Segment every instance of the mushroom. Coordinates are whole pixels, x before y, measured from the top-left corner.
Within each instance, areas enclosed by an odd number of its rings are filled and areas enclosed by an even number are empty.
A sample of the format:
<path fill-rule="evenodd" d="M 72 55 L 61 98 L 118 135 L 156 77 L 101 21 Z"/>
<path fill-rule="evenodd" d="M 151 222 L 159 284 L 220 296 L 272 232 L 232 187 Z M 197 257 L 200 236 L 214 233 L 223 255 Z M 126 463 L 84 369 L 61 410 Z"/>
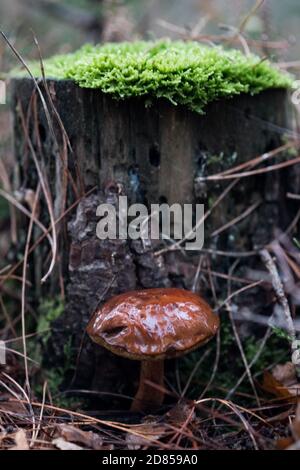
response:
<path fill-rule="evenodd" d="M 164 360 L 180 356 L 192 351 L 205 343 L 215 335 L 219 326 L 219 319 L 205 301 L 198 295 L 186 290 L 174 288 L 156 288 L 129 292 L 113 297 L 94 313 L 87 327 L 87 332 L 93 341 L 108 349 L 113 353 L 131 359 L 141 361 L 140 381 L 138 391 L 131 406 L 131 410 L 137 412 L 153 411 L 162 404 L 164 397 L 163 385 L 164 377 Z"/>

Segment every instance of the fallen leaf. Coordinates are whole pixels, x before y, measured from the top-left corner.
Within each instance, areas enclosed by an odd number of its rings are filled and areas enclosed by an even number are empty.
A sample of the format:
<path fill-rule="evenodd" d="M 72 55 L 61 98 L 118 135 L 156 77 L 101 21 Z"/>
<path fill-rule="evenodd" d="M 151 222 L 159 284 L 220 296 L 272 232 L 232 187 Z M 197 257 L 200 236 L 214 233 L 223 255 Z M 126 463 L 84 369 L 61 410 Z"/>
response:
<path fill-rule="evenodd" d="M 11 450 L 29 450 L 29 447 L 25 431 L 23 429 L 19 429 L 14 436 L 15 444 L 17 444 L 9 449 Z"/>
<path fill-rule="evenodd" d="M 291 437 L 284 437 L 286 438 L 281 438 L 276 441 L 276 449 L 279 450 L 285 450 L 290 446 L 294 444 L 294 439 Z"/>
<path fill-rule="evenodd" d="M 287 364 L 278 365 L 273 368 L 271 372 L 267 371 L 264 372 L 263 382 L 262 386 L 264 390 L 269 392 L 278 397 L 291 401 L 298 401 L 300 394 L 300 384 L 297 379 L 296 374 L 295 366 L 290 362 L 285 363 Z"/>
<path fill-rule="evenodd" d="M 276 448 L 279 450 L 292 450 L 299 449 L 300 447 L 300 402 L 299 402 L 296 409 L 295 418 L 292 423 L 290 427 L 291 427 L 292 436 L 287 437 L 279 439 L 276 443 Z"/>
<path fill-rule="evenodd" d="M 52 443 L 54 445 L 59 449 L 62 450 L 84 450 L 83 448 L 73 443 L 71 443 L 60 437 L 53 440 Z"/>
<path fill-rule="evenodd" d="M 147 417 L 143 420 L 144 422 L 142 424 L 132 427 L 132 434 L 129 430 L 126 438 L 126 442 L 129 450 L 138 450 L 142 447 L 151 445 L 153 442 L 157 441 L 162 437 L 163 437 L 167 430 L 166 425 L 157 421 L 157 418 L 151 417 Z"/>
<path fill-rule="evenodd" d="M 103 440 L 101 436 L 91 431 L 84 431 L 75 426 L 62 424 L 58 426 L 61 435 L 66 441 L 79 443 L 94 450 L 103 450 Z"/>
<path fill-rule="evenodd" d="M 295 439 L 296 440 L 300 440 L 300 401 L 297 406 L 295 417 L 295 418 L 292 424 L 292 432 Z"/>
<path fill-rule="evenodd" d="M 167 423 L 169 423 L 174 426 L 176 427 L 180 427 L 186 423 L 187 422 L 192 422 L 195 418 L 195 413 L 193 407 L 191 407 L 191 404 L 183 400 L 182 400 L 167 413 L 165 417 Z"/>
<path fill-rule="evenodd" d="M 0 408 L 0 412 L 10 412 L 18 414 L 24 414 L 24 411 L 26 411 L 26 408 L 24 404 L 20 402 L 15 400 L 11 400 L 10 402 L 9 398 L 7 401 L 2 401 L 1 399 Z"/>
<path fill-rule="evenodd" d="M 296 376 L 296 372 L 294 364 L 292 362 L 288 362 L 286 363 L 280 366 L 280 364 L 276 366 L 272 369 L 272 374 L 276 380 L 283 383 L 288 387 L 292 385 L 297 381 Z"/>

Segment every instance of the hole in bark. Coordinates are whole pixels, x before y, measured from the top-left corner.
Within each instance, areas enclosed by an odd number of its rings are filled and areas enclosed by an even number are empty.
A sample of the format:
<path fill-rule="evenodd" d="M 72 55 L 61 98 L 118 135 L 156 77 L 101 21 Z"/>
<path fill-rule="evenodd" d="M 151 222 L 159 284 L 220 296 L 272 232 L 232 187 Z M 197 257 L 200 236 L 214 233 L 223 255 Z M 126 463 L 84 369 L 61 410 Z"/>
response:
<path fill-rule="evenodd" d="M 197 165 L 200 169 L 206 162 L 208 153 L 208 147 L 202 141 L 198 141 L 198 146 L 195 157 L 197 164 Z"/>
<path fill-rule="evenodd" d="M 162 196 L 159 197 L 159 204 L 169 203 L 168 202 L 168 201 L 167 197 L 166 197 L 162 195 Z"/>
<path fill-rule="evenodd" d="M 277 142 L 275 138 L 271 138 L 268 142 L 266 146 L 265 145 L 265 149 L 264 153 L 267 153 L 272 151 L 278 147 L 279 145 L 278 140 Z"/>
<path fill-rule="evenodd" d="M 41 124 L 39 124 L 38 129 L 40 141 L 44 143 L 45 142 L 47 137 L 47 133 L 45 127 Z"/>
<path fill-rule="evenodd" d="M 121 327 L 108 328 L 107 330 L 103 331 L 103 334 L 107 337 L 113 337 L 118 335 L 127 328 L 124 326 L 119 326 Z"/>
<path fill-rule="evenodd" d="M 251 117 L 251 108 L 249 107 L 247 107 L 244 112 L 244 115 L 247 120 L 249 120 Z"/>
<path fill-rule="evenodd" d="M 160 163 L 161 156 L 157 145 L 153 145 L 149 150 L 149 161 L 151 165 L 155 167 L 159 167 Z"/>

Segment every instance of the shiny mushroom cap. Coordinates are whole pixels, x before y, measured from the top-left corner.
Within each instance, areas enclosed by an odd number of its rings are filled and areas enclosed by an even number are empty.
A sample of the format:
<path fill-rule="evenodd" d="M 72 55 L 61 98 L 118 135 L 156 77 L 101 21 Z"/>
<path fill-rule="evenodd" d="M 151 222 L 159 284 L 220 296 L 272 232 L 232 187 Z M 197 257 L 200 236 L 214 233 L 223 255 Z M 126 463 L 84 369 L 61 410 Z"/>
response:
<path fill-rule="evenodd" d="M 87 331 L 92 340 L 108 349 L 115 354 L 137 360 L 152 360 L 165 359 L 182 355 L 195 349 L 206 342 L 215 335 L 219 326 L 219 320 L 207 303 L 199 296 L 189 291 L 175 288 L 157 288 L 130 292 L 113 297 L 100 308 L 95 311 L 87 327 Z"/>

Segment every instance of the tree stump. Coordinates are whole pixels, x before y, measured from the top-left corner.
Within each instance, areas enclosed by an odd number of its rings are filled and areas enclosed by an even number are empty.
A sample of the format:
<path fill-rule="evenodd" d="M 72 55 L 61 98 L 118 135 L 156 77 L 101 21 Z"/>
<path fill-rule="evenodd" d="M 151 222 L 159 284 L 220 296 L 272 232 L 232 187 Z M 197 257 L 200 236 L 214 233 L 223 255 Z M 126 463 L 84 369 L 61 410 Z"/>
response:
<path fill-rule="evenodd" d="M 48 254 L 45 244 L 32 254 L 30 266 L 34 284 L 32 295 L 36 302 L 41 302 L 46 294 L 53 296 L 58 294 L 62 284 L 66 296 L 65 313 L 52 324 L 52 331 L 48 346 L 47 362 L 53 366 L 64 363 L 64 346 L 70 337 L 74 362 L 80 349 L 73 386 L 103 391 L 115 391 L 119 383 L 129 388 L 139 367 L 132 367 L 132 362 L 119 359 L 95 346 L 86 337 L 80 347 L 86 324 L 96 305 L 115 294 L 135 288 L 168 286 L 192 288 L 200 256 L 198 252 L 186 254 L 174 251 L 158 256 L 154 255 L 160 244 L 154 241 L 145 246 L 139 241 L 100 241 L 96 236 L 96 208 L 99 203 L 109 201 L 116 204 L 118 193 L 127 194 L 130 202 L 157 203 L 203 203 L 208 210 L 231 181 L 203 182 L 196 178 L 220 172 L 277 148 L 282 143 L 285 129 L 290 127 L 289 101 L 285 90 L 269 90 L 256 96 L 244 95 L 212 103 L 207 106 L 205 115 L 200 115 L 160 99 L 147 108 L 141 99 L 118 101 L 96 90 L 81 89 L 70 81 L 47 80 L 49 93 L 69 138 L 73 153 L 68 148 L 61 127 L 42 83 L 40 85 L 49 109 L 57 142 L 50 131 L 44 110 L 32 79 L 12 79 L 12 108 L 14 119 L 15 151 L 18 163 L 15 187 L 36 189 L 38 179 L 24 129 L 25 124 L 34 149 L 49 183 L 56 218 L 68 207 L 80 196 L 82 202 L 64 218 L 59 231 L 59 254 L 55 271 L 45 287 L 39 284 Z M 286 193 L 299 191 L 299 170 L 293 166 L 282 170 L 241 179 L 207 220 L 205 231 L 205 249 L 244 252 L 262 247 L 273 238 L 275 229 L 285 230 L 295 216 L 297 205 L 286 197 Z M 214 254 L 210 259 L 211 269 L 227 274 L 233 258 Z M 211 237 L 211 233 L 244 212 L 251 205 L 257 203 L 256 209 L 239 223 L 233 225 L 219 235 Z M 241 265 L 254 266 L 259 262 L 257 258 L 241 258 Z M 216 277 L 215 290 L 221 295 L 225 281 Z M 49 222 L 45 204 L 41 201 L 44 224 Z M 65 386 L 69 386 L 73 371 L 66 375 Z M 201 288 L 209 299 L 210 289 L 203 284 Z M 66 182 L 67 168 L 74 183 Z M 88 196 L 83 195 L 94 188 Z"/>

